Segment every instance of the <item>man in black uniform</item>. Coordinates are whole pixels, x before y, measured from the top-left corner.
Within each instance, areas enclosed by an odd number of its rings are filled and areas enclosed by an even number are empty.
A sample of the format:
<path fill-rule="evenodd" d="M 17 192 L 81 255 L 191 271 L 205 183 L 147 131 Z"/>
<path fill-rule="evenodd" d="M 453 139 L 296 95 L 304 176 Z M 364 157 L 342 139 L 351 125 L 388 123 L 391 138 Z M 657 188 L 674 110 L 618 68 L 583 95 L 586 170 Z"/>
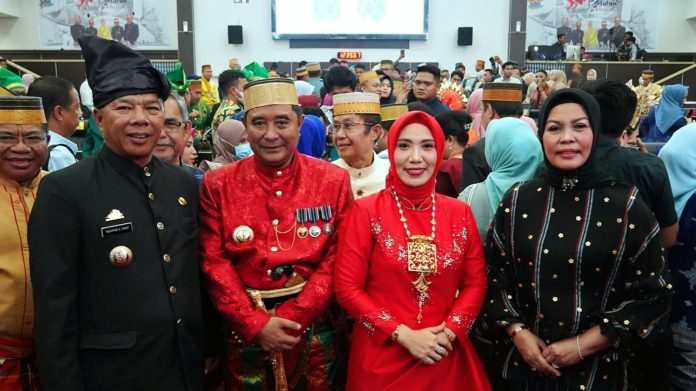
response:
<path fill-rule="evenodd" d="M 170 91 L 169 82 L 148 60 L 119 43 L 88 36 L 80 38 L 89 82 L 94 94 L 95 118 L 104 134 L 105 144 L 100 153 L 52 175 L 40 187 L 29 225 L 29 242 L 36 317 L 36 346 L 43 389 L 55 391 L 96 390 L 150 391 L 155 390 L 202 390 L 203 368 L 200 349 L 201 325 L 199 266 L 197 239 L 197 184 L 186 171 L 151 157 L 164 123 L 164 102 Z"/>

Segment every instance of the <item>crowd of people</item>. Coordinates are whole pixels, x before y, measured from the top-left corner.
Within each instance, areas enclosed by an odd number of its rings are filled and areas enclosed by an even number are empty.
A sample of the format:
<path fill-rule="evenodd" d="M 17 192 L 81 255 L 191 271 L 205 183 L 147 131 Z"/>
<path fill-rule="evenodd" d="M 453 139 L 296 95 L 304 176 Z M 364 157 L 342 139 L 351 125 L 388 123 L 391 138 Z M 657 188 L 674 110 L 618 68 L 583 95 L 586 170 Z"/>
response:
<path fill-rule="evenodd" d="M 600 80 L 577 64 L 569 78 L 561 71 L 527 73 L 516 64 L 492 57 L 490 69 L 479 59 L 471 75 L 460 62 L 451 73 L 428 63 L 402 75 L 394 61 L 383 60 L 374 69 L 332 61 L 328 70 L 311 61 L 288 77 L 254 62 L 242 68 L 236 59 L 215 80 L 211 65 L 203 65 L 200 78 L 186 73 L 180 64 L 165 76 L 140 54 L 120 42 L 84 34 L 76 39 L 84 55 L 87 79 L 79 89 L 60 77 L 42 76 L 27 86 L 0 67 L 0 178 L 2 199 L 0 260 L 0 390 L 457 390 L 692 390 L 696 387 L 694 285 L 696 237 L 696 125 L 688 123 L 682 108 L 687 86 L 655 86 L 653 72 L 645 71 L 637 88 L 612 80 Z M 80 147 L 70 138 L 84 115 L 88 136 Z M 657 156 L 646 151 L 638 135 L 664 143 Z"/>

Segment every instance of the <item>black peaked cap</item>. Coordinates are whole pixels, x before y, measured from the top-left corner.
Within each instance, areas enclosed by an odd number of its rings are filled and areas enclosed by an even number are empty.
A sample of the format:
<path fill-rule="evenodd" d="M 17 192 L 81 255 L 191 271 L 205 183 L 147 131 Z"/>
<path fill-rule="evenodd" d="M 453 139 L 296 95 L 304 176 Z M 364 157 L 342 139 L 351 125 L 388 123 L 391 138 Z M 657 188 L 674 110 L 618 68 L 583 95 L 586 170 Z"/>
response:
<path fill-rule="evenodd" d="M 170 83 L 161 72 L 152 66 L 151 62 L 145 57 L 122 44 L 112 40 L 108 40 L 93 36 L 82 36 L 78 40 L 84 56 L 88 82 L 93 94 L 94 107 L 100 108 L 120 97 L 136 94 L 155 93 L 164 101 L 168 98 L 170 91 Z"/>

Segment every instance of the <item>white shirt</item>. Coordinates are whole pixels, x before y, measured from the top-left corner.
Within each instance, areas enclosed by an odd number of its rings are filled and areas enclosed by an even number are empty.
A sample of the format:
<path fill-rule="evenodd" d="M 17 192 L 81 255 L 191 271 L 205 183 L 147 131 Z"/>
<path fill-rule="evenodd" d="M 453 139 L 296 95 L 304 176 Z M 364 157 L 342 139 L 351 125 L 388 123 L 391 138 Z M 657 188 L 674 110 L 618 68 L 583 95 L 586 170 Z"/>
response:
<path fill-rule="evenodd" d="M 93 94 L 90 86 L 89 85 L 87 79 L 80 85 L 79 92 L 80 98 L 82 105 L 86 106 L 91 109 L 92 109 L 94 105 L 93 100 Z"/>
<path fill-rule="evenodd" d="M 48 146 L 59 145 L 59 144 L 66 145 L 68 148 L 61 146 L 57 146 L 51 149 L 50 152 L 48 164 L 48 171 L 51 172 L 67 167 L 77 162 L 75 155 L 77 152 L 77 144 L 59 134 L 49 130 L 50 141 L 49 141 Z"/>
<path fill-rule="evenodd" d="M 294 80 L 294 82 L 298 96 L 312 95 L 315 87 L 311 84 L 305 81 L 301 80 Z"/>
<path fill-rule="evenodd" d="M 342 168 L 348 170 L 350 178 L 352 191 L 355 199 L 357 199 L 368 196 L 386 188 L 385 182 L 390 166 L 389 160 L 380 158 L 373 151 L 373 162 L 369 167 L 358 169 L 350 167 L 342 158 L 332 162 Z"/>
<path fill-rule="evenodd" d="M 514 76 L 513 75 L 510 79 L 506 80 L 502 77 L 498 78 L 494 80 L 494 83 L 507 83 L 522 84 L 522 81 Z"/>

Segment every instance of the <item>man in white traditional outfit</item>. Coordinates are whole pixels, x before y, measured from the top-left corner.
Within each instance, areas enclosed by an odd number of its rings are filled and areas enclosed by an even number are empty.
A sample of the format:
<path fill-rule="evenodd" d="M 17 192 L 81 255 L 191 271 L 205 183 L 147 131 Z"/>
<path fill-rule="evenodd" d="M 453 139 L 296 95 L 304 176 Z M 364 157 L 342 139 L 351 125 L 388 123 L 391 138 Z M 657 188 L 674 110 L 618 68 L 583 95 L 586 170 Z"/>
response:
<path fill-rule="evenodd" d="M 340 158 L 333 163 L 349 171 L 352 190 L 355 200 L 375 193 L 385 188 L 385 179 L 389 169 L 389 160 L 379 159 L 373 149 L 382 132 L 379 95 L 372 93 L 346 93 L 333 96 L 334 131 L 334 142 Z"/>

